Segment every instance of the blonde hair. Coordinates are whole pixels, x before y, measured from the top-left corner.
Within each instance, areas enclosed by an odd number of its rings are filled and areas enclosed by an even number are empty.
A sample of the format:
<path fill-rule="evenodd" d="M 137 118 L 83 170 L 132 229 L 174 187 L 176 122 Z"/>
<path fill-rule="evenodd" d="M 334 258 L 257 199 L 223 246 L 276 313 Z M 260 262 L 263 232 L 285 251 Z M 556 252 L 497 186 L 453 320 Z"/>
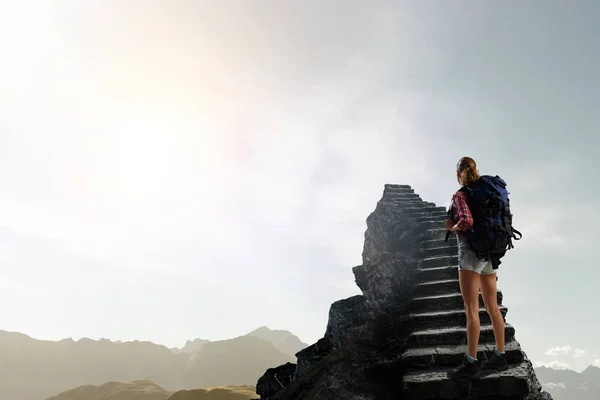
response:
<path fill-rule="evenodd" d="M 480 177 L 479 171 L 477 169 L 475 161 L 469 157 L 464 157 L 459 160 L 457 167 L 457 171 L 459 174 L 459 182 L 463 187 L 470 185 L 478 180 Z"/>

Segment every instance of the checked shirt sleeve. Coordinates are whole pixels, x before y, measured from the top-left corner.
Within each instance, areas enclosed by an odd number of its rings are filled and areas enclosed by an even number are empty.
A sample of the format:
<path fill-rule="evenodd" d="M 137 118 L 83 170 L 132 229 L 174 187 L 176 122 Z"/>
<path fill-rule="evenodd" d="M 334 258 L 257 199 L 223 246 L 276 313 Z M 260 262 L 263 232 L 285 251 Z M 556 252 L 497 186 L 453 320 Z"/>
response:
<path fill-rule="evenodd" d="M 473 225 L 473 219 L 472 214 L 467 203 L 465 195 L 461 192 L 457 192 L 453 197 L 453 212 L 454 220 L 456 221 L 455 225 L 455 229 L 460 230 L 465 230 L 469 228 Z"/>

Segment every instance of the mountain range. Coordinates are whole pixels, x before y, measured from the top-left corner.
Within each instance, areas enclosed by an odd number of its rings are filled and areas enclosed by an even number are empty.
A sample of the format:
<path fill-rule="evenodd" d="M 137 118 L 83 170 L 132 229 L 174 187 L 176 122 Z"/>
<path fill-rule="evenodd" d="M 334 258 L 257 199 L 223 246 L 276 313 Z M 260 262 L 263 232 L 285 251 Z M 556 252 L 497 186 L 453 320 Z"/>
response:
<path fill-rule="evenodd" d="M 545 367 L 540 367 L 535 369 L 538 379 L 543 386 L 552 396 L 554 400 L 600 400 L 600 368 L 594 366 L 590 366 L 580 373 L 575 371 L 566 369 L 561 370 Z"/>
<path fill-rule="evenodd" d="M 147 400 L 164 400 L 171 396 L 171 393 L 150 381 L 135 381 L 130 383 L 110 382 L 100 385 L 86 385 L 66 391 L 56 396 L 52 396 L 47 400 L 128 400 L 132 399 Z"/>
<path fill-rule="evenodd" d="M 105 339 L 95 340 L 84 338 L 76 341 L 69 339 L 58 341 L 37 340 L 21 333 L 0 331 L 0 399 L 23 400 L 41 400 L 72 389 L 87 390 L 80 388 L 109 383 L 149 381 L 166 392 L 173 393 L 179 390 L 203 388 L 226 385 L 255 385 L 258 378 L 270 367 L 295 360 L 294 353 L 308 346 L 288 331 L 275 331 L 263 327 L 237 338 L 213 342 L 200 339 L 189 341 L 181 349 L 172 349 L 147 341 L 118 342 Z"/>
<path fill-rule="evenodd" d="M 21 333 L 0 331 L 0 399 L 23 400 L 212 400 L 247 400 L 255 397 L 254 386 L 258 378 L 271 366 L 295 361 L 295 353 L 308 346 L 290 332 L 261 327 L 245 335 L 228 340 L 212 341 L 201 339 L 188 340 L 182 348 L 171 348 L 145 341 L 120 342 L 105 339 L 95 340 L 89 339 L 52 341 L 38 340 Z M 591 366 L 581 373 L 570 370 L 559 370 L 546 367 L 536 368 L 536 375 L 546 390 L 552 394 L 554 400 L 600 400 L 600 368 Z"/>
<path fill-rule="evenodd" d="M 227 387 L 217 387 L 205 389 L 183 390 L 173 393 L 167 391 L 150 381 L 135 381 L 130 383 L 110 382 L 100 385 L 87 385 L 66 391 L 56 396 L 51 397 L 47 400 L 168 400 L 250 400 L 257 397 L 253 386 Z"/>

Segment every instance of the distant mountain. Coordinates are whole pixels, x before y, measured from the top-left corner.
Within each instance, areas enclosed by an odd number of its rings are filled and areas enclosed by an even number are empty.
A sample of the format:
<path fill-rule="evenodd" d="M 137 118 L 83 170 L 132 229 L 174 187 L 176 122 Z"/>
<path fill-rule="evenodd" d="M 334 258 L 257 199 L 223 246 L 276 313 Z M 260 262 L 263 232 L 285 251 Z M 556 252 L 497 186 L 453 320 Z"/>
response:
<path fill-rule="evenodd" d="M 172 394 L 150 381 L 135 381 L 130 383 L 111 382 L 100 385 L 87 385 L 72 389 L 55 396 L 49 398 L 48 400 L 146 400 L 165 400 Z"/>
<path fill-rule="evenodd" d="M 172 394 L 150 381 L 136 381 L 131 383 L 111 382 L 96 386 L 92 385 L 83 386 L 70 390 L 49 398 L 46 400 L 168 400 L 250 400 L 257 397 L 253 386 L 222 386 L 205 389 L 183 390 Z"/>
<path fill-rule="evenodd" d="M 536 374 L 538 379 L 543 386 L 552 396 L 554 400 L 596 400 L 600 399 L 600 368 L 592 366 L 590 366 L 581 373 L 570 370 L 557 370 L 546 367 L 540 367 L 535 369 Z"/>
<path fill-rule="evenodd" d="M 99 340 L 83 339 L 76 341 L 69 339 L 58 341 L 49 341 L 33 339 L 25 334 L 0 331 L 0 399 L 21 400 L 41 400 L 61 392 L 84 385 L 99 385 L 109 382 L 129 382 L 141 380 L 151 380 L 163 388 L 174 389 L 186 388 L 183 373 L 189 356 L 184 354 L 175 354 L 166 347 L 149 342 L 138 341 L 119 343 L 104 339 Z"/>
<path fill-rule="evenodd" d="M 173 392 L 184 389 L 194 389 L 225 385 L 254 385 L 268 367 L 296 360 L 294 356 L 277 348 L 276 344 L 293 352 L 297 347 L 285 345 L 286 341 L 293 344 L 295 336 L 273 333 L 275 343 L 254 335 L 246 335 L 230 340 L 211 342 L 199 340 L 188 341 L 186 351 L 169 349 L 151 342 L 116 342 L 104 339 L 94 340 L 84 338 L 77 341 L 70 339 L 58 341 L 47 341 L 34 339 L 24 334 L 0 331 L 0 400 L 43 400 L 56 394 L 86 385 L 103 385 L 107 382 L 123 382 L 150 381 L 167 391 Z M 269 335 L 269 328 L 260 330 L 263 335 Z"/>
<path fill-rule="evenodd" d="M 292 361 L 296 361 L 294 357 L 276 348 L 271 342 L 250 336 L 242 336 L 237 338 L 223 341 L 206 343 L 200 350 L 191 355 L 185 377 L 187 387 L 201 388 L 210 386 L 225 385 L 240 385 L 255 384 L 264 371 L 272 366 L 272 360 L 278 360 L 277 366 Z"/>
<path fill-rule="evenodd" d="M 296 336 L 290 332 L 285 330 L 272 330 L 265 326 L 263 326 L 245 335 L 259 338 L 270 342 L 278 349 L 283 352 L 293 356 L 299 351 L 309 346 L 305 343 L 304 343 Z M 183 348 L 170 349 L 175 352 L 193 353 L 201 349 L 206 344 L 211 342 L 209 340 L 201 339 L 196 339 L 194 340 L 188 340 Z"/>
<path fill-rule="evenodd" d="M 309 345 L 302 342 L 299 338 L 288 331 L 284 330 L 272 330 L 264 326 L 247 334 L 247 336 L 251 336 L 266 340 L 274 344 L 276 348 L 285 353 L 295 356 L 296 353 L 305 348 Z"/>
<path fill-rule="evenodd" d="M 255 391 L 255 386 L 241 386 L 237 387 L 233 386 L 225 386 L 223 387 L 218 387 L 206 389 L 198 389 L 186 391 L 179 391 L 172 395 L 168 400 L 251 400 L 258 397 Z"/>
<path fill-rule="evenodd" d="M 174 352 L 193 353 L 201 349 L 203 345 L 210 342 L 209 340 L 201 339 L 197 339 L 193 340 L 188 340 L 183 348 L 179 349 L 172 349 Z"/>

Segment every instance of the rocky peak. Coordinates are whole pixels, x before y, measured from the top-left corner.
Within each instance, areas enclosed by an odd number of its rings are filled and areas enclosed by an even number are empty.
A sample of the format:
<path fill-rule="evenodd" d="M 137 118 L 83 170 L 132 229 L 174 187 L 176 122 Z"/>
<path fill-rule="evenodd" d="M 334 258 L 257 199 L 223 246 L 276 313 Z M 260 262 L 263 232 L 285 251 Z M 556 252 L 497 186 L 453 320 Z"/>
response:
<path fill-rule="evenodd" d="M 272 330 L 265 326 L 263 326 L 247 334 L 246 336 L 250 336 L 269 341 L 274 344 L 275 347 L 286 354 L 294 355 L 299 351 L 307 347 L 308 345 L 304 343 L 296 336 L 286 330 Z"/>
<path fill-rule="evenodd" d="M 600 367 L 598 367 L 593 365 L 589 365 L 582 373 L 591 373 L 600 374 Z"/>
<path fill-rule="evenodd" d="M 187 340 L 184 346 L 180 349 L 176 348 L 171 350 L 175 352 L 188 353 L 194 353 L 200 350 L 205 344 L 210 343 L 210 341 L 205 339 L 197 338 L 198 339 L 191 340 Z"/>
<path fill-rule="evenodd" d="M 367 218 L 362 265 L 353 268 L 356 282 L 363 294 L 335 302 L 331 305 L 327 327 L 323 338 L 316 343 L 296 353 L 297 363 L 269 369 L 257 383 L 257 392 L 263 400 L 334 400 L 432 399 L 441 400 L 470 399 L 495 400 L 551 400 L 550 394 L 542 391 L 531 364 L 515 338 L 515 328 L 506 324 L 507 355 L 511 366 L 507 371 L 486 376 L 478 380 L 451 380 L 446 373 L 459 363 L 466 350 L 466 322 L 458 284 L 457 259 L 457 244 L 454 236 L 446 243 L 443 225 L 447 209 L 422 200 L 410 186 L 387 184 L 373 213 Z M 482 307 L 481 314 L 482 329 L 478 357 L 484 359 L 491 354 L 493 342 L 491 323 Z M 502 305 L 503 296 L 499 290 L 498 299 Z M 506 307 L 501 306 L 503 315 L 507 313 Z"/>

